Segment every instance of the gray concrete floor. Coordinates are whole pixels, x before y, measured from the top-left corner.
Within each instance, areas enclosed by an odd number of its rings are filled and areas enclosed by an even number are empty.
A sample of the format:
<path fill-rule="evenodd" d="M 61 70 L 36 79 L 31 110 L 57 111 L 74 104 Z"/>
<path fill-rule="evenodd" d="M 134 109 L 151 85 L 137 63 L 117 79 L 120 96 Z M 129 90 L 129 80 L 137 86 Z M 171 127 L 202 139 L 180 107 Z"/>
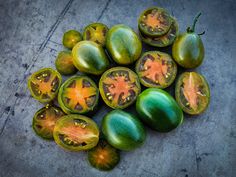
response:
<path fill-rule="evenodd" d="M 138 176 L 143 177 L 230 177 L 236 176 L 236 69 L 236 40 L 235 36 L 236 28 L 235 20 L 236 12 L 236 4 L 234 0 L 221 1 L 217 0 L 200 1 L 192 0 L 127 1 L 123 0 L 88 0 L 84 1 L 68 0 L 53 0 L 49 1 L 43 0 L 0 0 L 0 7 L 0 122 L 0 177 L 67 176 L 89 177 L 102 176 L 119 177 L 123 176 L 134 177 Z M 192 117 L 186 115 L 183 125 L 169 133 L 163 134 L 155 132 L 147 128 L 148 134 L 145 144 L 140 148 L 131 152 L 122 152 L 120 164 L 112 172 L 101 172 L 90 167 L 87 161 L 85 152 L 76 153 L 63 151 L 55 143 L 42 140 L 33 133 L 31 126 L 32 118 L 35 111 L 43 106 L 31 97 L 26 85 L 27 78 L 30 74 L 42 67 L 54 67 L 54 61 L 58 52 L 62 50 L 61 39 L 64 32 L 69 29 L 76 29 L 82 32 L 83 28 L 89 23 L 99 21 L 111 26 L 119 23 L 123 23 L 137 30 L 137 18 L 140 12 L 146 8 L 155 5 L 160 6 L 169 10 L 178 20 L 180 27 L 180 31 L 185 31 L 187 25 L 192 24 L 192 19 L 198 11 L 204 12 L 197 26 L 197 31 L 201 32 L 206 29 L 206 33 L 202 38 L 205 46 L 206 54 L 203 64 L 196 70 L 204 75 L 208 80 L 211 90 L 211 103 L 208 110 L 203 115 Z M 93 118 L 99 124 L 105 113 L 110 109 L 103 105 Z M 144 51 L 157 49 L 144 45 Z M 167 90 L 173 93 L 173 85 Z M 170 48 L 161 50 L 170 52 Z"/>

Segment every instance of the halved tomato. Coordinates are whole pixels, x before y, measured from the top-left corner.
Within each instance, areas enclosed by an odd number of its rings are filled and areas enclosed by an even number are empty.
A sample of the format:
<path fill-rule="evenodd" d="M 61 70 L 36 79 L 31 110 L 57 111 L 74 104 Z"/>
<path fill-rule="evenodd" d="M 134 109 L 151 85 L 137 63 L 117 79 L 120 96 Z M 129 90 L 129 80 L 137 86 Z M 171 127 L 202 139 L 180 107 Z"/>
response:
<path fill-rule="evenodd" d="M 51 101 L 55 98 L 57 94 L 62 81 L 61 76 L 58 72 L 50 68 L 44 68 L 42 69 L 41 69 L 31 75 L 28 80 L 28 87 L 30 91 L 32 96 L 37 100 L 43 103 L 46 103 Z"/>
<path fill-rule="evenodd" d="M 102 97 L 105 103 L 110 107 L 116 109 L 122 109 L 127 107 L 133 103 L 136 99 L 141 90 L 139 81 L 138 77 L 133 71 L 128 68 L 124 67 L 115 67 L 106 71 L 102 76 L 99 82 L 99 89 Z"/>
<path fill-rule="evenodd" d="M 140 59 L 138 61 L 136 65 L 136 71 L 139 77 L 140 81 L 144 86 L 148 87 L 165 88 L 172 84 L 176 76 L 177 70 L 177 66 L 172 58 L 166 53 L 161 52 L 157 51 L 150 51 L 145 53 L 144 53 Z"/>
<path fill-rule="evenodd" d="M 97 104 L 98 103 L 99 93 L 98 89 L 95 83 L 89 77 L 85 76 L 73 76 L 64 82 L 61 87 L 59 91 L 58 97 L 58 101 L 60 105 L 64 112 L 68 113 L 81 113 L 79 114 L 90 112 L 88 111 L 93 111 Z"/>
<path fill-rule="evenodd" d="M 99 130 L 97 124 L 91 119 L 87 117 L 81 115 L 75 114 L 72 114 L 61 117 L 56 123 L 53 134 L 55 141 L 59 146 L 65 149 L 73 151 L 87 150 L 92 148 L 96 146 L 98 142 L 99 138 Z"/>
<path fill-rule="evenodd" d="M 205 111 L 209 104 L 210 100 L 210 89 L 208 84 L 205 78 L 201 75 L 195 72 L 184 72 L 178 78 L 175 90 L 175 94 L 178 105 L 179 104 L 183 111 L 189 114 L 196 115 L 201 113 Z"/>
<path fill-rule="evenodd" d="M 60 108 L 54 106 L 48 105 L 45 106 L 47 107 L 44 107 L 37 111 L 34 116 L 32 125 L 33 129 L 37 135 L 43 138 L 48 139 L 53 139 L 53 131 L 57 120 L 65 114 Z"/>

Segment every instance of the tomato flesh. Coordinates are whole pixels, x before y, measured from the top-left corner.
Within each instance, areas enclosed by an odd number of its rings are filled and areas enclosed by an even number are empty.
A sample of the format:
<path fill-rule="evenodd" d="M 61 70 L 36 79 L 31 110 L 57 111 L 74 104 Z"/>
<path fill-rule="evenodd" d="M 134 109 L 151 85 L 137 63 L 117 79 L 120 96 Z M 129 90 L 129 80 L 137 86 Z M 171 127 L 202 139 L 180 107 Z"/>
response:
<path fill-rule="evenodd" d="M 58 101 L 62 108 L 66 113 L 85 113 L 94 109 L 97 104 L 98 99 L 99 95 L 97 86 L 96 85 L 91 79 L 86 76 L 76 76 L 68 79 L 61 87 L 58 96 Z"/>
<path fill-rule="evenodd" d="M 171 57 L 167 54 L 162 52 L 154 51 L 151 51 L 144 53 L 142 57 L 139 60 L 136 65 L 136 72 L 137 72 L 140 79 L 140 81 L 144 86 L 149 87 L 165 88 L 169 86 L 174 80 L 176 76 L 177 71 L 177 67 L 175 63 Z"/>
<path fill-rule="evenodd" d="M 140 86 L 139 81 L 136 74 L 131 70 L 127 68 L 123 67 L 116 67 L 110 69 L 103 74 L 100 80 L 99 85 L 99 89 L 103 99 L 107 105 L 113 108 L 124 108 L 128 106 L 133 103 L 136 99 L 136 98 L 140 91 Z"/>
<path fill-rule="evenodd" d="M 113 147 L 109 144 L 108 144 L 106 140 L 102 139 L 101 139 L 97 145 L 97 146 L 93 148 L 88 151 L 88 159 L 90 164 L 95 168 L 105 171 L 111 170 L 119 163 L 120 159 L 120 155 L 118 150 Z"/>
<path fill-rule="evenodd" d="M 43 103 L 46 103 L 52 101 L 56 96 L 58 91 L 61 84 L 61 79 L 62 81 L 60 74 L 56 71 L 50 68 L 43 68 L 36 72 L 31 75 L 28 81 L 28 87 L 30 91 L 32 96 L 37 100 Z"/>
<path fill-rule="evenodd" d="M 83 39 L 86 40 L 88 40 L 96 42 L 96 43 L 101 45 L 104 46 L 105 44 L 106 39 L 106 35 L 108 31 L 108 27 L 105 25 L 101 23 L 93 23 L 91 24 L 86 27 L 85 28 L 83 35 Z"/>
<path fill-rule="evenodd" d="M 172 21 L 172 20 L 168 12 L 165 10 L 161 8 L 157 7 L 155 7 L 147 9 L 140 15 L 139 20 L 139 30 L 145 34 L 149 36 L 155 36 L 155 37 L 164 35 L 165 34 L 169 31 Z"/>
<path fill-rule="evenodd" d="M 141 38 L 143 42 L 149 45 L 156 47 L 165 47 L 171 45 L 174 41 L 176 37 L 178 34 L 178 25 L 177 20 L 172 17 L 171 17 L 173 22 L 172 23 L 170 28 L 168 32 L 162 36 L 156 37 L 150 37 L 144 34 L 140 31 L 139 33 Z"/>
<path fill-rule="evenodd" d="M 204 77 L 199 74 L 195 72 L 184 72 L 179 78 L 177 82 L 175 93 L 176 93 L 176 98 L 178 103 L 185 112 L 189 114 L 199 114 L 203 112 L 207 107 L 209 103 L 210 99 L 210 92 L 208 84 Z"/>
<path fill-rule="evenodd" d="M 65 149 L 74 151 L 87 150 L 92 148 L 97 145 L 99 138 L 99 130 L 95 122 L 89 118 L 81 115 L 73 114 L 69 114 L 71 115 L 64 116 L 56 122 L 56 123 L 53 134 L 55 140 L 58 145 Z"/>
<path fill-rule="evenodd" d="M 49 106 L 47 105 L 46 107 L 42 108 L 35 113 L 33 120 L 32 126 L 36 134 L 41 137 L 47 139 L 53 139 L 53 131 L 57 120 L 64 115 L 65 115 L 63 111 L 59 108 L 53 106 Z"/>

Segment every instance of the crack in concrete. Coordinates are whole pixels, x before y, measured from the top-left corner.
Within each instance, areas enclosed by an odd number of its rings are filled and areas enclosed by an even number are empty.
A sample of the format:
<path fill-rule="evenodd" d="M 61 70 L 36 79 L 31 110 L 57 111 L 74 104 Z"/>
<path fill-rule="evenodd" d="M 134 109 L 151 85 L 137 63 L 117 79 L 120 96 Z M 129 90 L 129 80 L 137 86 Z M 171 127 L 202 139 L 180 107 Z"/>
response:
<path fill-rule="evenodd" d="M 102 17 L 107 9 L 111 1 L 112 0 L 108 0 L 105 5 L 98 18 L 97 19 L 98 22 Z"/>
<path fill-rule="evenodd" d="M 51 37 L 54 33 L 60 23 L 63 19 L 65 15 L 68 11 L 72 4 L 74 0 L 69 0 L 69 1 L 63 9 L 61 13 L 59 15 L 56 21 L 51 27 L 46 36 L 46 38 L 40 46 L 36 54 L 33 58 L 32 61 L 33 61 L 24 74 L 24 76 L 26 75 L 27 71 L 29 73 L 37 60 L 42 51 L 44 50 L 47 44 Z M 16 97 L 16 99 L 13 105 L 8 113 L 6 118 L 3 124 L 2 128 L 0 132 L 0 137 L 3 134 L 5 127 L 9 119 L 10 114 L 12 110 L 14 110 L 15 105 L 18 99 Z M 26 77 L 24 77 L 22 81 L 21 82 L 18 86 L 16 91 L 18 91 L 19 87 L 20 89 L 22 85 L 26 79 Z M 4 110 L 0 117 L 1 118 L 2 118 L 4 114 Z M 10 95 L 8 98 L 12 97 L 14 95 Z"/>

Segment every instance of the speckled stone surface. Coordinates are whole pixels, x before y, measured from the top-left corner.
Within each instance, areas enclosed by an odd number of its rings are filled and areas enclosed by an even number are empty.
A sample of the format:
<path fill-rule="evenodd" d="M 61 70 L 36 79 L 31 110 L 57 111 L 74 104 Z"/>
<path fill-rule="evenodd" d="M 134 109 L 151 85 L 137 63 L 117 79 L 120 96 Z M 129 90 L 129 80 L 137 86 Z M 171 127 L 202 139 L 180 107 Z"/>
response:
<path fill-rule="evenodd" d="M 161 0 L 157 1 L 145 0 L 136 1 L 118 0 L 88 0 L 84 1 L 74 0 L 20 0 L 0 0 L 0 7 L 0 123 L 0 177 L 7 177 L 53 177 L 58 176 L 67 177 L 71 176 L 84 177 L 100 177 L 104 176 L 117 177 L 125 176 L 130 177 L 229 177 L 236 176 L 236 68 L 236 37 L 235 33 L 236 29 L 235 17 L 236 13 L 236 4 L 234 0 L 209 0 L 205 1 L 187 0 Z M 204 63 L 196 70 L 205 76 L 209 83 L 211 90 L 211 102 L 207 111 L 201 115 L 192 117 L 185 115 L 184 123 L 177 129 L 169 133 L 158 133 L 147 128 L 148 134 L 145 144 L 140 148 L 131 152 L 121 152 L 121 160 L 118 166 L 111 172 L 101 172 L 91 167 L 87 162 L 86 152 L 77 153 L 64 151 L 53 142 L 48 142 L 37 137 L 32 130 L 31 125 L 33 115 L 42 105 L 30 97 L 26 82 L 29 75 L 42 67 L 54 67 L 55 58 L 58 52 L 64 49 L 60 42 L 64 32 L 69 29 L 76 29 L 82 32 L 83 28 L 91 22 L 101 22 L 106 24 L 110 27 L 116 24 L 123 23 L 130 26 L 137 31 L 137 16 L 145 9 L 154 5 L 164 7 L 177 18 L 180 26 L 180 31 L 185 31 L 186 27 L 192 23 L 192 19 L 199 10 L 203 12 L 197 27 L 198 32 L 205 30 L 206 34 L 202 37 L 206 53 Z M 104 115 L 112 109 L 105 106 L 101 106 L 93 118 L 99 125 Z M 143 45 L 143 51 L 159 49 Z M 167 89 L 172 94 L 174 85 Z M 160 51 L 171 51 L 169 47 Z M 126 111 L 133 111 L 132 107 Z"/>

